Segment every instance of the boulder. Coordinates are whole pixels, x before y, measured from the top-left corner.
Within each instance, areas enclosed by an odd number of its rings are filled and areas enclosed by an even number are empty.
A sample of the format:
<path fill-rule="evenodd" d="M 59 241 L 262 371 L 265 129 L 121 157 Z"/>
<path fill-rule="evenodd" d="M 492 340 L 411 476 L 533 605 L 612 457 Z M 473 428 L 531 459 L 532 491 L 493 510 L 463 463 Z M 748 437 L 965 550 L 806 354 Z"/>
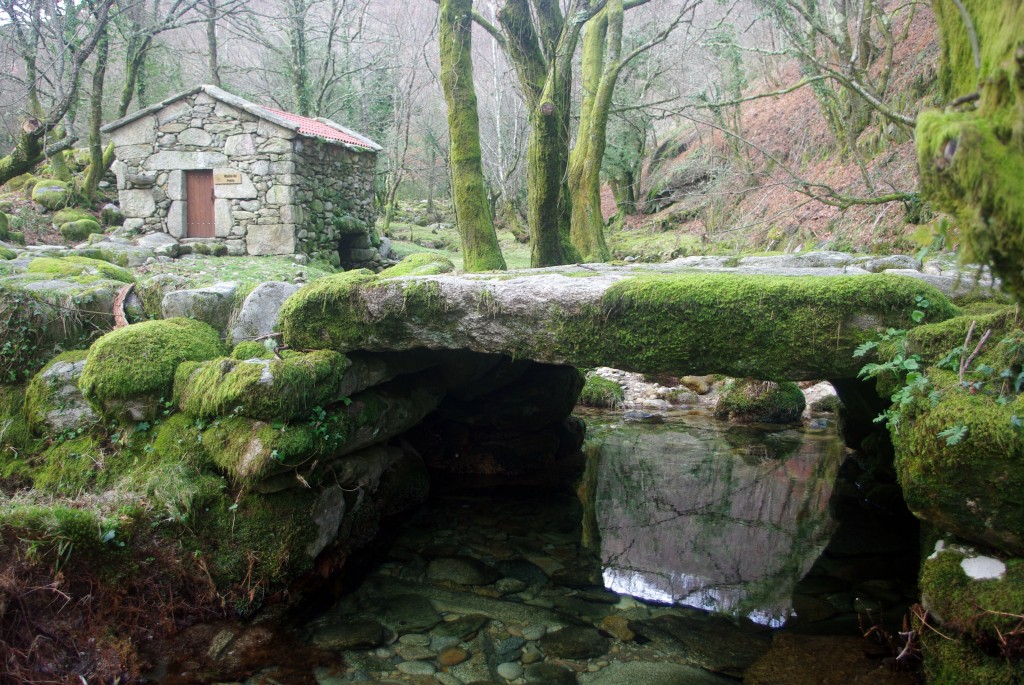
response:
<path fill-rule="evenodd" d="M 222 355 L 224 350 L 217 332 L 202 322 L 181 318 L 142 322 L 112 331 L 98 339 L 90 348 L 78 385 L 92 406 L 108 416 L 122 417 L 132 421 L 145 421 L 154 417 L 162 403 L 171 399 L 175 370 L 182 361 L 205 361 Z"/>
<path fill-rule="evenodd" d="M 83 350 L 62 353 L 49 362 L 31 381 L 26 392 L 25 411 L 30 426 L 37 434 L 55 436 L 83 428 L 96 421 L 98 417 L 84 397 L 78 387 L 78 380 L 84 368 L 87 352 Z"/>
<path fill-rule="evenodd" d="M 87 239 L 90 235 L 103 233 L 103 228 L 94 220 L 90 218 L 76 221 L 67 222 L 61 225 L 59 229 L 62 237 L 69 242 L 79 242 Z"/>
<path fill-rule="evenodd" d="M 234 343 L 261 338 L 273 332 L 277 324 L 279 312 L 286 299 L 299 290 L 299 286 L 291 283 L 271 281 L 260 284 L 245 299 L 231 329 L 231 338 Z"/>
<path fill-rule="evenodd" d="M 324 407 L 341 400 L 345 396 L 340 393 L 342 378 L 350 363 L 344 355 L 330 351 L 314 351 L 307 353 L 292 353 L 281 359 L 252 359 L 240 360 L 225 358 L 180 366 L 176 374 L 174 396 L 182 411 L 194 417 L 206 419 L 234 414 L 267 421 L 291 419 L 308 415 L 316 407 Z"/>
<path fill-rule="evenodd" d="M 719 397 L 714 412 L 715 417 L 743 423 L 794 423 L 799 422 L 806 405 L 805 397 L 799 387 L 795 383 L 789 382 L 778 383 L 751 379 L 735 380 Z"/>
<path fill-rule="evenodd" d="M 56 210 L 65 207 L 71 199 L 71 191 L 67 183 L 58 180 L 46 179 L 36 183 L 32 190 L 31 199 L 49 210 Z"/>
<path fill-rule="evenodd" d="M 238 282 L 225 282 L 202 288 L 178 290 L 167 293 L 162 300 L 161 307 L 164 318 L 184 317 L 202 321 L 222 332 L 226 330 L 235 304 L 236 294 L 239 286 Z"/>

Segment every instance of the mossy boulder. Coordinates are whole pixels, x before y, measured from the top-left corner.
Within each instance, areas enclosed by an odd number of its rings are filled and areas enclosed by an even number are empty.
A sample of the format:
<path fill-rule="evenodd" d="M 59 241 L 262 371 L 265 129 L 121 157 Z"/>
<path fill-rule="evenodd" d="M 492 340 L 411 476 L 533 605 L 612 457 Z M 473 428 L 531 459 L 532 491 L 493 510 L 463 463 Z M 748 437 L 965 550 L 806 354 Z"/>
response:
<path fill-rule="evenodd" d="M 84 367 L 88 352 L 83 350 L 62 353 L 56 357 L 34 376 L 26 391 L 25 413 L 31 428 L 39 434 L 59 435 L 80 430 L 94 423 L 98 417 L 82 395 L 77 383 Z"/>
<path fill-rule="evenodd" d="M 83 394 L 96 409 L 107 415 L 121 416 L 136 421 L 145 421 L 156 414 L 159 400 L 171 400 L 175 371 L 180 363 L 186 361 L 206 361 L 223 355 L 225 351 L 217 331 L 202 322 L 180 318 L 142 322 L 112 331 L 99 338 L 90 348 L 79 384 Z"/>
<path fill-rule="evenodd" d="M 195 364 L 183 364 L 178 369 L 175 382 L 175 397 L 182 411 L 197 418 L 210 418 L 233 413 L 265 421 L 284 420 L 305 416 L 315 407 L 323 407 L 341 400 L 340 389 L 344 374 L 350 363 L 344 355 L 331 351 L 315 351 L 279 359 L 248 358 L 243 360 L 226 358 Z"/>
<path fill-rule="evenodd" d="M 52 215 L 51 220 L 54 226 L 58 228 L 66 223 L 87 220 L 96 221 L 95 216 L 89 211 L 76 207 L 67 207 L 57 211 Z"/>
<path fill-rule="evenodd" d="M 935 393 L 902 406 L 892 434 L 898 478 L 908 505 L 917 516 L 964 539 L 989 545 L 1018 556 L 1024 556 L 1024 431 L 1015 426 L 1015 417 L 1024 416 L 1024 396 L 1003 404 L 986 392 L 972 392 L 960 385 L 957 376 L 950 372 L 932 369 L 928 373 Z"/>
<path fill-rule="evenodd" d="M 105 279 L 127 283 L 134 283 L 134 276 L 127 270 L 105 261 L 79 256 L 67 256 L 58 258 L 46 257 L 38 257 L 29 262 L 27 272 L 31 274 L 42 274 L 54 279 L 61 279 L 70 280 L 76 283 L 86 284 Z"/>
<path fill-rule="evenodd" d="M 103 229 L 94 219 L 84 219 L 76 221 L 68 222 L 60 225 L 60 232 L 63 238 L 70 242 L 79 242 L 87 239 L 90 235 L 103 233 Z"/>
<path fill-rule="evenodd" d="M 999 559 L 982 555 L 968 547 L 940 542 L 935 552 L 923 562 L 920 583 L 922 600 L 933 628 L 942 634 L 935 639 L 924 637 L 932 631 L 925 627 L 919 631 L 923 639 L 924 668 L 929 683 L 985 685 L 1019 683 L 1023 670 L 1019 656 L 1008 642 L 1019 628 L 1021 609 L 1024 605 L 1024 558 Z M 1001 644 L 1006 646 L 1006 656 L 999 655 Z"/>
<path fill-rule="evenodd" d="M 17 254 L 12 250 L 4 246 L 0 246 L 0 259 L 8 260 L 12 260 L 16 258 Z"/>
<path fill-rule="evenodd" d="M 9 220 L 7 214 L 1 211 L 0 212 L 0 239 L 4 239 L 7 237 L 9 229 Z"/>
<path fill-rule="evenodd" d="M 273 354 L 263 343 L 254 341 L 244 341 L 235 345 L 231 353 L 232 358 L 238 360 L 263 359 L 270 359 L 275 358 Z"/>
<path fill-rule="evenodd" d="M 715 417 L 743 423 L 794 423 L 799 421 L 806 404 L 805 398 L 798 385 L 791 382 L 778 383 L 751 379 L 738 379 L 728 385 L 718 400 L 714 412 Z"/>
<path fill-rule="evenodd" d="M 602 377 L 590 371 L 586 376 L 584 385 L 578 400 L 579 404 L 586 406 L 601 408 L 616 408 L 622 405 L 624 398 L 624 392 L 622 386 L 616 382 Z"/>
<path fill-rule="evenodd" d="M 454 264 L 449 259 L 441 254 L 422 252 L 409 255 L 399 263 L 380 272 L 380 277 L 420 276 L 454 272 Z"/>
<path fill-rule="evenodd" d="M 62 181 L 50 179 L 38 181 L 34 186 L 31 195 L 31 199 L 49 210 L 56 210 L 65 207 L 70 201 L 72 197 L 72 192 L 68 183 Z"/>
<path fill-rule="evenodd" d="M 125 218 L 124 214 L 120 208 L 112 204 L 105 204 L 101 210 L 101 221 L 104 226 L 119 226 L 123 225 Z"/>

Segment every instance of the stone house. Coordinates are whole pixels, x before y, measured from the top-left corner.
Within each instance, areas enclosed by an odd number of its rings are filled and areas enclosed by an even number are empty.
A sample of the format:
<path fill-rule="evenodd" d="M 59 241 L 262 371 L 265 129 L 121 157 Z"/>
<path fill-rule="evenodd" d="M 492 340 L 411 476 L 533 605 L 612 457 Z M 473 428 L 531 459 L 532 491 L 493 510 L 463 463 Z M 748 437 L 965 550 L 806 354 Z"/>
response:
<path fill-rule="evenodd" d="M 373 202 L 374 178 L 379 144 L 328 119 L 304 117 L 252 103 L 211 85 L 200 85 L 102 127 L 112 140 L 116 159 L 114 165 L 121 208 L 126 218 L 125 230 L 139 234 L 164 233 L 183 243 L 223 243 L 230 255 L 275 255 L 301 253 L 350 268 L 373 265 L 379 261 Z"/>

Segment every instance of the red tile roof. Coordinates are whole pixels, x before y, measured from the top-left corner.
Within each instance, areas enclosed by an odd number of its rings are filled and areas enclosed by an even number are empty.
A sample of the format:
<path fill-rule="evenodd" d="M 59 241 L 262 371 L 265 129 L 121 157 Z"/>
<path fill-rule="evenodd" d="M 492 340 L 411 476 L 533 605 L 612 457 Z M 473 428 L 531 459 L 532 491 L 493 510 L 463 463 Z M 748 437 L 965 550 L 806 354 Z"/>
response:
<path fill-rule="evenodd" d="M 337 141 L 367 149 L 373 149 L 366 141 L 315 119 L 263 106 L 259 106 L 263 109 L 278 117 L 285 119 L 298 125 L 298 130 L 300 134 L 317 137 L 329 140 Z"/>

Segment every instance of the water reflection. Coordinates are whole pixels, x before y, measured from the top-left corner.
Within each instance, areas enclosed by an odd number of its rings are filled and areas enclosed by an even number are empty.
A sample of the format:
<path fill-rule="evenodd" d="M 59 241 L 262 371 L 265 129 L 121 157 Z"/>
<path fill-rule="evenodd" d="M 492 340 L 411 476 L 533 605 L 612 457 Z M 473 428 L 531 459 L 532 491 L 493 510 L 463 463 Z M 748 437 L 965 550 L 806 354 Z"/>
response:
<path fill-rule="evenodd" d="M 806 574 L 827 543 L 834 526 L 827 505 L 845 449 L 835 435 L 806 434 L 793 429 L 765 431 L 714 422 L 698 417 L 686 417 L 685 422 L 655 426 L 627 426 L 591 431 L 587 470 L 581 490 L 587 512 L 584 529 L 591 545 L 599 542 L 605 585 L 612 590 L 652 601 L 681 604 L 708 610 L 745 615 L 758 622 L 779 627 L 792 613 L 791 595 L 797 582 Z"/>

